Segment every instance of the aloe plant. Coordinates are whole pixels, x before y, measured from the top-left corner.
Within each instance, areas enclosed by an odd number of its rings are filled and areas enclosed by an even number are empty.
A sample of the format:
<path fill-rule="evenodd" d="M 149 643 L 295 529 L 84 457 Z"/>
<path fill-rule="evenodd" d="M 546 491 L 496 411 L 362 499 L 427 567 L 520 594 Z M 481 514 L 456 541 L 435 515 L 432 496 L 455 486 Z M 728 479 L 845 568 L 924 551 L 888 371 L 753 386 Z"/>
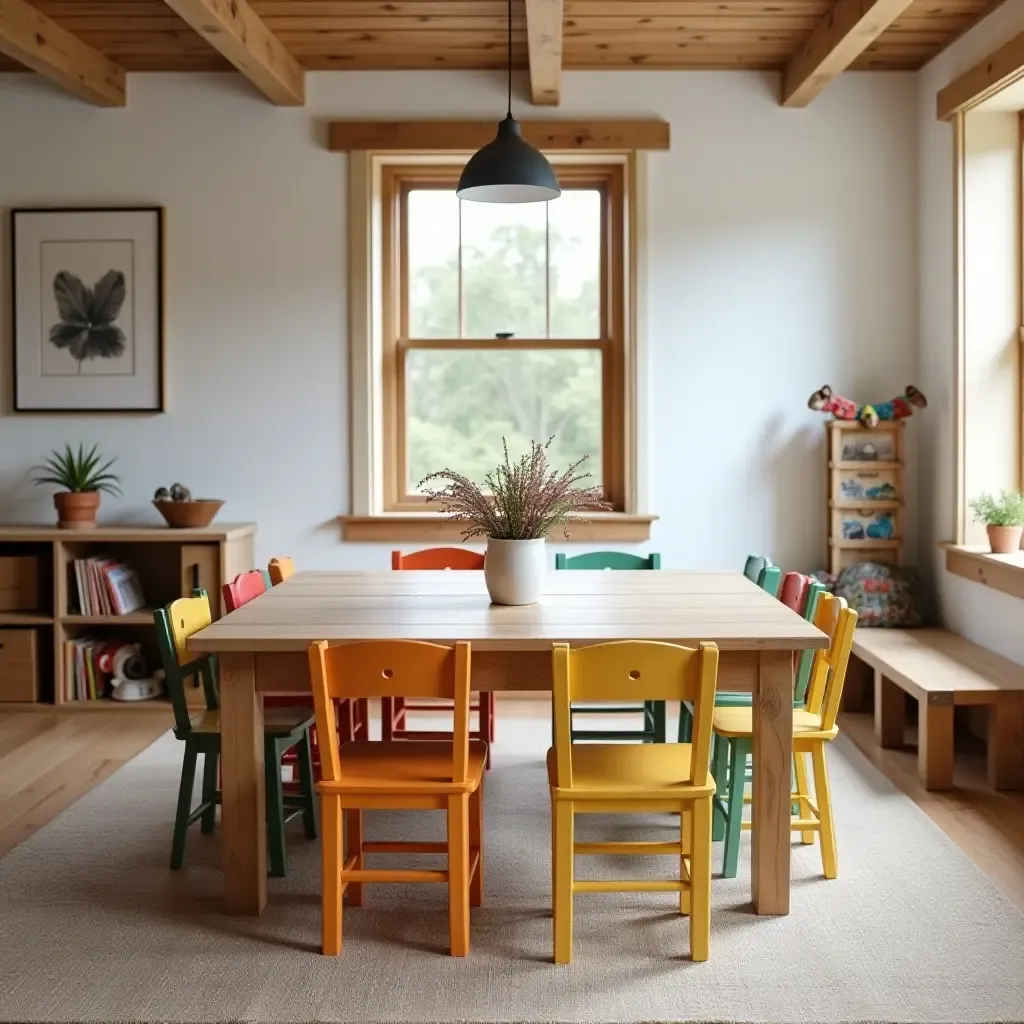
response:
<path fill-rule="evenodd" d="M 101 465 L 102 457 L 98 453 L 98 445 L 93 445 L 87 452 L 81 443 L 76 453 L 69 444 L 65 444 L 64 451 L 54 450 L 41 465 L 33 467 L 33 471 L 41 474 L 33 479 L 35 485 L 53 484 L 71 493 L 90 492 L 104 492 L 116 496 L 122 496 L 118 477 L 109 471 L 116 459 L 111 459 Z"/>

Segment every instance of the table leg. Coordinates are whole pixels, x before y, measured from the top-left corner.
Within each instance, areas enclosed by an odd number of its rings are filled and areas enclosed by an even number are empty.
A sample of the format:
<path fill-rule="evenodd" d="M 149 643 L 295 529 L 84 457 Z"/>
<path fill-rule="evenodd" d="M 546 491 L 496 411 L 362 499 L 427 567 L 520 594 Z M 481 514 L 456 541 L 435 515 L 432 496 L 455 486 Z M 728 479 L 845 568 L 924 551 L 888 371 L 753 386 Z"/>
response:
<path fill-rule="evenodd" d="M 222 839 L 227 911 L 234 914 L 259 915 L 267 903 L 267 889 L 263 702 L 255 687 L 254 655 L 244 651 L 219 654 L 220 702 L 222 738 Z"/>
<path fill-rule="evenodd" d="M 766 915 L 787 915 L 790 909 L 791 773 L 793 738 L 793 703 L 794 689 L 791 651 L 761 651 L 758 660 L 758 679 L 753 691 L 752 895 L 755 912 Z"/>
<path fill-rule="evenodd" d="M 1018 790 L 1024 789 L 1024 693 L 1004 693 L 990 709 L 987 745 L 989 784 L 996 789 Z"/>

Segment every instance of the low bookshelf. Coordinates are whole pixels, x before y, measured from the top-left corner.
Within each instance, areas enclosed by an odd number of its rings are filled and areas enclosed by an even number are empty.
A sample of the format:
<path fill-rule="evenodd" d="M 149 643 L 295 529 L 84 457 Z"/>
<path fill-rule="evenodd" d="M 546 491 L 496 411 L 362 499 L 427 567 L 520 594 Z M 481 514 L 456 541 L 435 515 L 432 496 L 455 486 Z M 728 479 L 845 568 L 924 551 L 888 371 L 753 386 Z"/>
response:
<path fill-rule="evenodd" d="M 102 526 L 78 532 L 38 526 L 0 526 L 0 709 L 113 709 L 166 712 L 166 698 L 127 703 L 107 698 L 68 700 L 62 687 L 66 642 L 86 637 L 140 643 L 149 666 L 160 666 L 152 610 L 202 586 L 210 593 L 215 616 L 222 613 L 220 597 L 222 583 L 253 567 L 254 523 L 216 525 L 201 529 L 175 529 L 159 526 Z M 123 615 L 83 613 L 79 605 L 75 561 L 106 556 L 136 570 L 146 606 Z M 201 705 L 202 695 L 197 687 L 189 702 Z"/>

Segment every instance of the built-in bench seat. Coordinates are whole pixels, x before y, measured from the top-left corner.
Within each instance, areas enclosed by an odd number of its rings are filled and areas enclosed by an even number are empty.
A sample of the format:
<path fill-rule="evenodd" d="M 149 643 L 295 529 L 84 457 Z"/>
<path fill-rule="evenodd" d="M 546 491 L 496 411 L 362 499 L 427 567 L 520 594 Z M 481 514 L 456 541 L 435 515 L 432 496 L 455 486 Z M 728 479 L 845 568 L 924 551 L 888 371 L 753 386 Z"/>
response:
<path fill-rule="evenodd" d="M 875 732 L 881 747 L 896 748 L 903 746 L 905 727 L 905 693 L 917 699 L 919 706 L 918 764 L 920 777 L 927 789 L 950 789 L 953 784 L 953 714 L 955 706 L 988 706 L 987 762 L 989 783 L 996 789 L 1024 789 L 1024 668 L 956 634 L 942 629 L 862 629 L 856 631 L 851 662 L 853 684 L 846 707 L 852 711 L 857 701 L 858 683 L 873 671 Z"/>

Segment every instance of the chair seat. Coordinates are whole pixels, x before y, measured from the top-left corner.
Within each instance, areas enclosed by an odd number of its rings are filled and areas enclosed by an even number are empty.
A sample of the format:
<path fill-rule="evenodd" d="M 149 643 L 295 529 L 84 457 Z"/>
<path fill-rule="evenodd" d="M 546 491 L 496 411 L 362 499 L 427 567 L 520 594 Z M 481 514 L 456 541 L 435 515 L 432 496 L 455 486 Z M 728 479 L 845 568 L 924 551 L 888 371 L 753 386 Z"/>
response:
<path fill-rule="evenodd" d="M 471 741 L 469 745 L 469 765 L 467 782 L 452 783 L 453 743 L 444 741 L 426 741 L 404 740 L 390 743 L 358 741 L 342 744 L 340 751 L 341 780 L 318 783 L 317 790 L 322 793 L 369 792 L 415 792 L 450 793 L 473 792 L 480 784 L 487 756 L 487 744 L 483 741 Z"/>
<path fill-rule="evenodd" d="M 751 707 L 716 707 L 713 719 L 713 728 L 716 733 L 727 738 L 751 738 L 753 734 L 753 712 Z M 794 737 L 809 740 L 828 740 L 834 738 L 838 730 L 834 728 L 830 730 L 822 730 L 820 715 L 803 710 L 798 709 L 793 711 L 793 725 Z"/>
<path fill-rule="evenodd" d="M 692 752 L 691 744 L 594 744 L 573 746 L 572 755 L 572 788 L 560 791 L 572 795 L 573 799 L 615 800 L 620 798 L 662 800 L 677 797 L 681 799 L 715 792 L 715 783 L 709 774 L 707 784 L 699 788 L 683 780 L 689 775 Z M 553 746 L 547 753 L 548 784 L 557 791 L 557 752 Z"/>
<path fill-rule="evenodd" d="M 264 713 L 264 735 L 277 738 L 287 736 L 299 731 L 313 724 L 315 716 L 312 708 L 303 706 L 290 706 L 288 707 L 266 707 Z M 217 734 L 221 732 L 221 713 L 219 709 L 205 711 L 190 720 L 192 731 L 204 734 Z"/>

